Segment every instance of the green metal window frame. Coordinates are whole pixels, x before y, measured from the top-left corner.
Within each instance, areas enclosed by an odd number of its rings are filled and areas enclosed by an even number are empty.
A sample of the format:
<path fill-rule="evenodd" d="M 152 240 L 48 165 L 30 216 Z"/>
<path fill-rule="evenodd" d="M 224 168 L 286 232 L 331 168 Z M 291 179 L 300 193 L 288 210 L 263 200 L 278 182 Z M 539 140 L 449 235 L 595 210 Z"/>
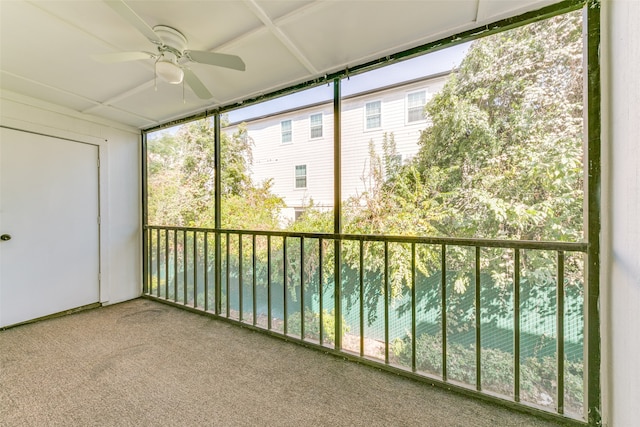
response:
<path fill-rule="evenodd" d="M 342 235 L 341 200 L 341 79 L 384 66 L 389 63 L 407 59 L 572 11 L 583 9 L 586 30 L 584 50 L 586 57 L 585 99 L 586 145 L 585 177 L 586 185 L 586 223 L 584 251 L 587 255 L 585 305 L 585 335 L 586 347 L 585 368 L 586 376 L 585 393 L 586 425 L 601 426 L 601 412 L 600 367 L 601 363 L 599 306 L 600 290 L 600 243 L 601 221 L 600 191 L 601 183 L 601 123 L 600 40 L 600 0 L 566 0 L 540 9 L 457 34 L 391 55 L 361 64 L 296 85 L 236 103 L 227 105 L 169 122 L 142 131 L 142 211 L 144 228 L 143 239 L 143 294 L 149 294 L 150 253 L 154 250 L 149 244 L 154 240 L 151 234 L 155 229 L 160 237 L 159 229 L 147 223 L 147 170 L 146 149 L 148 133 L 188 122 L 213 116 L 216 129 L 215 138 L 216 153 L 215 164 L 216 170 L 220 170 L 220 117 L 222 113 L 315 86 L 334 83 L 334 234 L 328 235 L 298 236 L 335 240 L 334 253 L 336 268 L 341 264 L 341 247 L 339 239 L 343 237 L 355 237 Z M 221 228 L 220 174 L 216 172 L 215 187 L 215 228 L 210 230 L 193 230 L 194 235 L 200 231 L 214 235 L 215 282 L 215 307 L 203 307 L 206 312 L 224 320 L 230 320 L 219 316 L 222 310 L 221 291 L 221 258 L 222 238 L 226 237 L 227 247 L 230 233 L 248 233 L 240 230 L 225 230 Z M 506 406 L 562 421 L 574 425 L 585 425 L 581 422 L 560 417 L 515 403 L 473 392 L 475 397 L 498 402 Z M 340 304 L 335 305 L 336 331 L 342 330 Z M 340 269 L 335 268 L 335 283 L 342 283 Z M 341 301 L 340 285 L 335 288 L 335 301 Z M 335 347 L 341 349 L 340 335 L 336 334 Z M 447 383 L 445 387 L 468 393 L 466 389 L 460 389 Z M 202 312 L 198 307 L 186 307 L 179 303 L 181 307 Z M 267 236 L 269 243 L 271 235 L 285 235 L 274 231 Z M 454 244 L 461 239 L 452 239 L 445 244 Z M 369 236 L 357 236 L 354 238 L 367 240 Z M 356 358 L 359 362 L 368 363 L 366 359 Z M 186 238 L 188 229 L 180 230 Z M 412 373 L 398 372 L 410 377 Z M 435 380 L 434 385 L 443 385 Z"/>

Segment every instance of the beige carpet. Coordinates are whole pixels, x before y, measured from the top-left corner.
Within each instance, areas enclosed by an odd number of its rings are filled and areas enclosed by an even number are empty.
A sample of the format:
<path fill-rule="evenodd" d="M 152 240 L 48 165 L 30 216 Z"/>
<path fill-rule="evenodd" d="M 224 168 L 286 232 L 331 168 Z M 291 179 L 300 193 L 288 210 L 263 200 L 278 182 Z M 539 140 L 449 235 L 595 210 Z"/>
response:
<path fill-rule="evenodd" d="M 465 426 L 550 426 L 555 424 L 462 396 L 239 327 L 152 301 L 140 299 L 23 326 L 0 332 L 0 426 Z"/>

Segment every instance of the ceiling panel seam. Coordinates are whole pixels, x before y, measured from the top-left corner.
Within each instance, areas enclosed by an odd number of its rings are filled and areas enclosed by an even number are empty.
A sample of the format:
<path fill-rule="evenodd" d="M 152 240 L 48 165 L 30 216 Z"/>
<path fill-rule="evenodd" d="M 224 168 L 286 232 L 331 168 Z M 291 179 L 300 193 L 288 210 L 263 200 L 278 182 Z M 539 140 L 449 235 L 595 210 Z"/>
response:
<path fill-rule="evenodd" d="M 147 121 L 152 123 L 159 124 L 160 122 L 152 119 L 112 105 L 107 105 L 103 103 L 66 90 L 24 77 L 4 70 L 0 70 L 0 73 L 16 78 L 35 85 L 61 93 L 65 95 L 74 97 L 85 102 L 93 104 L 93 106 L 88 109 L 82 110 L 74 110 L 83 114 L 90 114 L 86 111 L 100 107 L 110 108 Z"/>
<path fill-rule="evenodd" d="M 138 93 L 143 90 L 149 88 L 153 83 L 153 81 L 147 81 L 147 82 L 137 85 L 131 89 L 120 93 L 97 104 L 82 111 L 84 113 L 91 113 L 94 109 L 102 107 L 122 100 Z"/>
<path fill-rule="evenodd" d="M 140 127 L 125 124 L 121 122 L 101 116 L 91 115 L 87 115 L 74 109 L 19 93 L 6 90 L 2 92 L 2 98 L 8 101 L 18 104 L 36 108 L 42 110 L 59 114 L 76 119 L 79 119 L 102 125 L 113 127 L 129 132 L 133 129 L 140 129 Z M 161 124 L 155 120 L 149 120 L 150 123 Z"/>
<path fill-rule="evenodd" d="M 252 13 L 258 17 L 269 30 L 287 49 L 308 71 L 314 75 L 318 74 L 319 72 L 311 62 L 300 50 L 294 42 L 288 37 L 284 33 L 269 17 L 265 11 L 253 0 L 243 0 Z"/>
<path fill-rule="evenodd" d="M 121 48 L 95 35 L 72 23 L 58 15 L 53 13 L 46 9 L 32 2 L 28 1 L 27 3 L 36 8 L 42 12 L 47 14 L 51 16 L 60 22 L 72 29 L 79 31 L 104 45 L 104 46 L 114 50 L 121 50 Z"/>
<path fill-rule="evenodd" d="M 32 84 L 65 94 L 66 95 L 72 96 L 86 102 L 96 105 L 100 104 L 100 102 L 69 91 L 61 88 L 57 87 L 38 81 L 29 78 L 24 76 L 9 72 L 5 70 L 0 70 L 0 74 L 4 74 L 11 77 L 19 79 Z"/>

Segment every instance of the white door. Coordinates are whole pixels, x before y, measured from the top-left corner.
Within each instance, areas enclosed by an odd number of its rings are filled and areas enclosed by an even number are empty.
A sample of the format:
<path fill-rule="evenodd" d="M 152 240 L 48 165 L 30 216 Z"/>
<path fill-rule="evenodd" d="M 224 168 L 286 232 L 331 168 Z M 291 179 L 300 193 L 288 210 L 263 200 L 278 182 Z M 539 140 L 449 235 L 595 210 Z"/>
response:
<path fill-rule="evenodd" d="M 99 301 L 99 225 L 98 146 L 8 129 L 0 127 L 0 327 L 15 324 Z"/>

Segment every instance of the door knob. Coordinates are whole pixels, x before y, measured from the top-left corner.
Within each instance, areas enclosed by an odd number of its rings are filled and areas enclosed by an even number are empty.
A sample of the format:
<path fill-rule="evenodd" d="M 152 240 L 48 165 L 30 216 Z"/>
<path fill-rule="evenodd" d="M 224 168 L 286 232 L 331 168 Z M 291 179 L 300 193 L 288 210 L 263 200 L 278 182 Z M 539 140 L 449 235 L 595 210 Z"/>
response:
<path fill-rule="evenodd" d="M 7 234 L 3 234 L 0 236 L 0 240 L 5 241 L 7 241 L 11 239 L 11 235 Z"/>

